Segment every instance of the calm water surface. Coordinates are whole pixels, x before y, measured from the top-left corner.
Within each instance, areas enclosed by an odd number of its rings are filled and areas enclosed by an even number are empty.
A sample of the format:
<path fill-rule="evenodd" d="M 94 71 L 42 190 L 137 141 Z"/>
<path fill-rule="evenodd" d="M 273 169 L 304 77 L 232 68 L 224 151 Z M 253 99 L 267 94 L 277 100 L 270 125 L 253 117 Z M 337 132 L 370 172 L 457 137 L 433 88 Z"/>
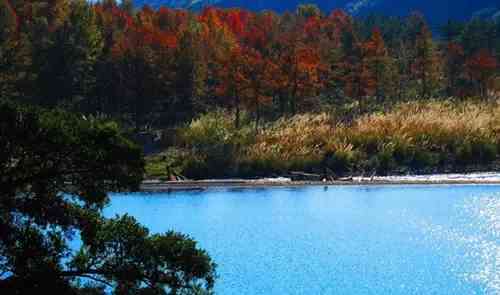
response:
<path fill-rule="evenodd" d="M 216 285 L 216 294 L 357 294 L 448 294 L 452 295 L 489 294 L 500 295 L 500 186 L 472 185 L 468 186 L 429 186 L 327 187 L 244 189 L 216 189 L 195 193 L 113 195 L 111 204 L 105 211 L 107 216 L 126 213 L 134 216 L 154 232 L 162 232 L 173 229 L 191 235 L 206 249 L 218 265 L 219 278 Z"/>

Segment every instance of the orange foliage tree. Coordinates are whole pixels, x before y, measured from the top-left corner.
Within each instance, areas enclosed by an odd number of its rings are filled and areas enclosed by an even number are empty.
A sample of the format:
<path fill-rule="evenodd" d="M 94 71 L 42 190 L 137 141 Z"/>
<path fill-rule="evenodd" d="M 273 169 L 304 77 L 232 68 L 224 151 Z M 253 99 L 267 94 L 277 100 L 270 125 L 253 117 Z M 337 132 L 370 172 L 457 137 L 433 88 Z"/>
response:
<path fill-rule="evenodd" d="M 389 82 L 385 78 L 389 69 L 389 59 L 387 50 L 381 32 L 378 28 L 375 28 L 370 39 L 363 44 L 363 55 L 364 59 L 363 64 L 364 69 L 363 80 L 363 92 L 368 95 L 376 95 L 377 100 L 381 100 L 385 94 L 384 91 L 384 86 Z"/>

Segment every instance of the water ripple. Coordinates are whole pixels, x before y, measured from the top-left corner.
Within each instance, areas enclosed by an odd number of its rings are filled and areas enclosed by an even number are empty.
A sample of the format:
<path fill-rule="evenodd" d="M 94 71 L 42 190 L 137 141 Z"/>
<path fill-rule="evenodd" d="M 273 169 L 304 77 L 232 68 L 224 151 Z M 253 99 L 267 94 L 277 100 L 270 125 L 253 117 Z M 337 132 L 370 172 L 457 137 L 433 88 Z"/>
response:
<path fill-rule="evenodd" d="M 454 213 L 463 215 L 463 220 L 467 220 L 467 223 L 457 228 L 449 228 L 441 225 L 437 225 L 427 220 L 421 220 L 418 225 L 425 235 L 427 240 L 435 245 L 437 240 L 446 241 L 450 243 L 456 254 L 450 263 L 450 270 L 455 272 L 466 281 L 476 283 L 484 287 L 485 294 L 492 295 L 496 295 L 500 294 L 500 195 L 493 196 L 477 196 L 469 198 L 461 205 L 454 209 Z M 467 270 L 463 268 L 460 263 L 465 259 L 471 261 L 475 268 Z M 464 257 L 457 257 L 462 254 Z"/>

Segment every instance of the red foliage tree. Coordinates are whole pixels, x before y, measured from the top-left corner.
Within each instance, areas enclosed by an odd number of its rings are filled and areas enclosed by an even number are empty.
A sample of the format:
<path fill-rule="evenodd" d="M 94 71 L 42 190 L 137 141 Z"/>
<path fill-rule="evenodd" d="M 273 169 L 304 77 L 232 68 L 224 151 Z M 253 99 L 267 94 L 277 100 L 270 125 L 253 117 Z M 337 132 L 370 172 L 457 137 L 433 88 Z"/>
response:
<path fill-rule="evenodd" d="M 481 49 L 475 54 L 470 58 L 466 62 L 468 72 L 472 81 L 475 82 L 479 95 L 484 98 L 487 98 L 488 94 L 488 88 L 497 68 L 497 60 L 491 54 L 487 49 Z"/>
<path fill-rule="evenodd" d="M 378 28 L 375 28 L 370 39 L 363 44 L 363 67 L 362 84 L 363 94 L 368 95 L 375 95 L 379 101 L 383 96 L 384 76 L 387 69 L 388 58 L 388 53 L 381 32 Z"/>

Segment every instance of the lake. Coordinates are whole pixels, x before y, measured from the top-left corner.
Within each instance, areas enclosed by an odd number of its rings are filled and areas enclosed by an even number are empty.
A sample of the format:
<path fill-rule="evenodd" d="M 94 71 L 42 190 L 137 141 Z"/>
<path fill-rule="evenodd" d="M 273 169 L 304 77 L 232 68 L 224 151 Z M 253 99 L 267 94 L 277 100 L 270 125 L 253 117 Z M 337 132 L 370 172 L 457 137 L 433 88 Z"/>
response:
<path fill-rule="evenodd" d="M 113 195 L 110 206 L 105 210 L 106 216 L 128 213 L 155 232 L 163 232 L 171 229 L 189 234 L 208 252 L 218 265 L 217 271 L 219 276 L 215 287 L 216 294 L 247 294 L 251 295 L 270 294 L 451 294 L 500 294 L 500 185 L 416 186 L 343 186 L 291 188 L 213 189 L 201 192 L 178 192 L 170 194 L 149 194 Z"/>

